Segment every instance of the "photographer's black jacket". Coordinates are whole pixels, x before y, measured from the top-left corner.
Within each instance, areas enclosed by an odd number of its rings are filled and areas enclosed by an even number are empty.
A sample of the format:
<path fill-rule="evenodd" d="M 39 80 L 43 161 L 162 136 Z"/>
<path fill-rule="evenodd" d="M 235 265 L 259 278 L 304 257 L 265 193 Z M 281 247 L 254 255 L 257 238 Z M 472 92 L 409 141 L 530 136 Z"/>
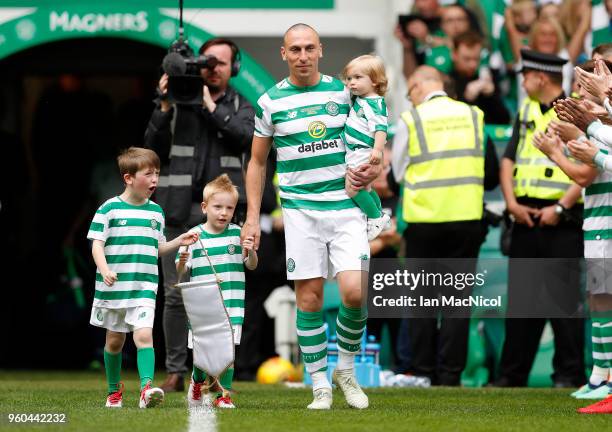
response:
<path fill-rule="evenodd" d="M 155 151 L 161 159 L 161 175 L 155 199 L 164 209 L 167 226 L 183 226 L 189 217 L 192 203 L 201 203 L 204 185 L 223 173 L 227 173 L 240 192 L 240 203 L 246 203 L 243 166 L 252 141 L 254 126 L 254 110 L 247 100 L 229 87 L 225 94 L 216 101 L 217 106 L 212 114 L 201 106 L 177 105 L 165 113 L 161 112 L 159 101 L 151 117 L 145 133 L 145 146 Z"/>

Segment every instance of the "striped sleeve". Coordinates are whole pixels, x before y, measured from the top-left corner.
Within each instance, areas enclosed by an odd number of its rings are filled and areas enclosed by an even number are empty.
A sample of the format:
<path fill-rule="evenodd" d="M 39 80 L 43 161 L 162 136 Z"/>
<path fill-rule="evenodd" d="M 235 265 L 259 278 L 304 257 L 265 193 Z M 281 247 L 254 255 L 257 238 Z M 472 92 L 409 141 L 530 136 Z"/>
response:
<path fill-rule="evenodd" d="M 159 231 L 158 238 L 159 244 L 167 243 L 166 242 L 167 240 L 165 234 L 165 214 L 161 206 L 158 206 L 161 213 L 162 214 L 161 227 Z"/>
<path fill-rule="evenodd" d="M 379 131 L 387 132 L 388 124 L 388 115 L 385 102 L 383 98 L 369 99 L 369 98 L 364 99 L 367 103 L 363 103 L 364 114 L 366 117 L 368 126 L 368 130 L 372 133 Z"/>
<path fill-rule="evenodd" d="M 259 99 L 257 102 L 255 112 L 255 126 L 254 135 L 258 137 L 272 137 L 274 133 L 274 129 L 272 123 L 270 111 L 267 108 L 265 103 L 268 97 L 265 93 Z"/>
<path fill-rule="evenodd" d="M 106 208 L 106 202 L 103 205 L 99 207 L 94 216 L 89 229 L 87 236 L 88 239 L 93 240 L 99 240 L 105 242 L 108 236 L 109 232 L 108 216 L 108 212 Z"/>

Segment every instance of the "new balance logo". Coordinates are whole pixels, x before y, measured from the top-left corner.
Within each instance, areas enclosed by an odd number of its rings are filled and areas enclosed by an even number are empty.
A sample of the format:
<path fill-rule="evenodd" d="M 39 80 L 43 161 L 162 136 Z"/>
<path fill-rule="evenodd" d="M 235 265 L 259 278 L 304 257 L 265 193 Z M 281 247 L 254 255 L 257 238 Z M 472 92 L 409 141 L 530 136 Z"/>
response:
<path fill-rule="evenodd" d="M 298 148 L 298 153 L 306 153 L 310 152 L 314 153 L 318 151 L 326 150 L 328 149 L 339 148 L 338 140 L 334 139 L 333 141 L 327 141 L 313 142 L 309 144 L 301 144 Z"/>

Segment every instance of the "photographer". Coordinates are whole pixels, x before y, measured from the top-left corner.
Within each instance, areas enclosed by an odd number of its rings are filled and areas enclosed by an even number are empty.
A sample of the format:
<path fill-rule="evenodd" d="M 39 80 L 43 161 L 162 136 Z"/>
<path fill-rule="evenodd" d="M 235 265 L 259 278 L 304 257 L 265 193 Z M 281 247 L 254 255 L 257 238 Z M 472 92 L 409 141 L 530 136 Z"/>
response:
<path fill-rule="evenodd" d="M 163 207 L 166 217 L 166 235 L 170 240 L 185 230 L 185 226 L 193 226 L 202 221 L 201 204 L 203 185 L 225 172 L 238 187 L 240 194 L 234 222 L 243 222 L 246 205 L 243 171 L 243 161 L 252 139 L 254 127 L 254 110 L 247 101 L 228 85 L 230 78 L 239 72 L 239 49 L 230 39 L 212 38 L 202 45 L 198 54 L 205 56 L 199 70 L 204 82 L 201 105 L 173 103 L 168 98 L 169 75 L 164 73 L 159 82 L 159 97 L 145 133 L 145 146 L 157 152 L 162 162 L 161 176 L 155 199 Z M 163 319 L 163 326 L 165 337 L 167 378 L 161 389 L 165 391 L 184 391 L 183 374 L 187 372 L 187 321 L 180 291 L 173 289 L 171 285 L 178 282 L 173 255 L 162 258 L 165 297 Z"/>

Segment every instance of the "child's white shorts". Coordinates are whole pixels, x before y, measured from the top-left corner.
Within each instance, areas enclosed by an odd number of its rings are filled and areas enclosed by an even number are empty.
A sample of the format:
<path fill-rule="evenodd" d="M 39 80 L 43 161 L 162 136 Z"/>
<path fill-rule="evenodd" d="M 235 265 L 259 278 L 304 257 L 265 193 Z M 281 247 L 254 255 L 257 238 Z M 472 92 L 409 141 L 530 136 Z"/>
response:
<path fill-rule="evenodd" d="M 116 332 L 127 333 L 132 332 L 141 328 L 153 328 L 155 312 L 154 307 L 142 306 L 126 308 L 112 309 L 93 306 L 91 314 L 90 324 Z"/>
<path fill-rule="evenodd" d="M 325 278 L 335 277 L 338 272 L 350 270 L 366 270 L 369 262 L 370 253 L 366 230 L 366 216 L 359 208 L 324 211 L 296 209 L 282 209 L 285 230 L 287 269 L 287 280 L 300 280 L 321 277 Z"/>
<path fill-rule="evenodd" d="M 361 147 L 351 150 L 347 146 L 346 150 L 345 161 L 348 167 L 352 168 L 356 168 L 364 164 L 368 163 L 373 150 L 372 148 L 367 148 Z"/>

